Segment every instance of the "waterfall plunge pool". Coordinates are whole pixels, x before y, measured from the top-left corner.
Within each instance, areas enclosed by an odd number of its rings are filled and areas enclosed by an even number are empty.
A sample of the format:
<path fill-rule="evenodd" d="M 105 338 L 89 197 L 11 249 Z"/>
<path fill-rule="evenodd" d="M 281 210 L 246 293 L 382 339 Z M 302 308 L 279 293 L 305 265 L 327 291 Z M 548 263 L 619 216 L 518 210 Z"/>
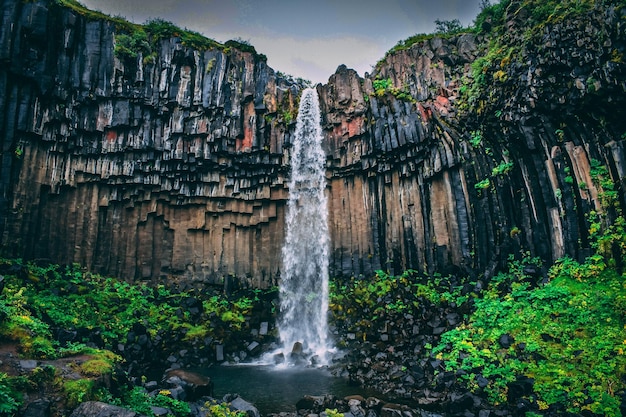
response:
<path fill-rule="evenodd" d="M 214 398 L 221 398 L 227 394 L 237 394 L 257 407 L 261 415 L 265 415 L 285 411 L 296 411 L 296 403 L 306 395 L 320 396 L 330 394 L 340 398 L 351 395 L 374 396 L 381 397 L 374 392 L 365 390 L 361 387 L 350 385 L 348 379 L 332 376 L 326 368 L 315 368 L 293 367 L 282 368 L 271 365 L 253 365 L 243 364 L 241 365 L 217 366 L 196 371 L 211 378 L 214 384 Z"/>

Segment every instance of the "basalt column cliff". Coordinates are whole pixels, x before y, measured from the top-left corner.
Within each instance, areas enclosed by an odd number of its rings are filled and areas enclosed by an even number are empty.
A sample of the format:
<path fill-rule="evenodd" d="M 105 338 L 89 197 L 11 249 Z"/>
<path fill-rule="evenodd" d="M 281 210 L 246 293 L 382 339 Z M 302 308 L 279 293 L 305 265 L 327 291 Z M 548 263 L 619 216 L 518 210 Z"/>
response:
<path fill-rule="evenodd" d="M 0 29 L 0 139 L 2 143 L 0 187 L 0 232 L 3 255 L 77 262 L 96 272 L 155 282 L 218 283 L 235 276 L 247 285 L 265 287 L 275 284 L 280 275 L 291 140 L 302 83 L 274 72 L 249 44 L 195 42 L 177 33 L 150 32 L 144 43 L 131 36 L 139 29 L 127 23 L 47 2 L 4 1 Z M 529 38 L 522 28 L 530 19 L 514 0 L 506 10 L 506 32 L 492 34 L 486 21 L 482 33 L 427 38 L 389 53 L 364 80 L 342 65 L 326 84 L 318 86 L 326 152 L 331 242 L 331 274 L 365 275 L 382 268 L 394 273 L 409 268 L 430 272 L 460 270 L 473 275 L 497 269 L 509 254 L 527 250 L 549 262 L 565 254 L 576 258 L 588 254 L 589 212 L 608 218 L 612 210 L 599 197 L 615 190 L 614 208 L 624 204 L 621 187 L 626 171 L 623 140 L 626 132 L 625 38 L 624 9 L 613 5 L 596 5 L 583 16 L 548 23 Z M 613 179 L 617 185 L 611 190 L 601 182 Z M 507 48 L 494 49 L 496 35 Z"/>

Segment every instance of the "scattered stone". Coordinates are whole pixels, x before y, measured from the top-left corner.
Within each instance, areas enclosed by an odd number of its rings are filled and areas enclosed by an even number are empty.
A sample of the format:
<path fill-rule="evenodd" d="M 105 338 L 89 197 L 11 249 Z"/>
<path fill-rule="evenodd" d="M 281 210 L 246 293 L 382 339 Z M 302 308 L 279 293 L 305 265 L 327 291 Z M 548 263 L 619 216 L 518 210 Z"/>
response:
<path fill-rule="evenodd" d="M 216 354 L 216 361 L 219 362 L 223 362 L 225 358 L 224 357 L 224 346 L 220 344 L 219 344 L 215 346 Z"/>
<path fill-rule="evenodd" d="M 381 409 L 380 416 L 383 417 L 403 417 L 402 406 L 398 404 L 390 403 L 385 403 Z"/>
<path fill-rule="evenodd" d="M 250 417 L 260 417 L 260 414 L 257 408 L 251 403 L 238 396 L 237 397 L 228 399 L 228 401 L 235 410 L 244 412 Z"/>
<path fill-rule="evenodd" d="M 164 417 L 172 414 L 171 410 L 170 410 L 166 408 L 154 406 L 150 406 L 151 410 L 153 413 L 155 417 Z"/>
<path fill-rule="evenodd" d="M 39 399 L 28 404 L 21 417 L 49 417 L 51 414 L 51 407 L 50 409 L 51 404 L 49 400 L 45 398 Z"/>
<path fill-rule="evenodd" d="M 291 354 L 294 355 L 302 355 L 303 353 L 303 344 L 300 342 L 295 342 L 292 348 Z"/>
<path fill-rule="evenodd" d="M 37 360 L 19 360 L 19 365 L 22 369 L 26 371 L 30 371 L 34 369 L 38 366 L 38 364 Z"/>
<path fill-rule="evenodd" d="M 69 417 L 138 417 L 137 413 L 133 411 L 113 405 L 94 401 L 91 401 L 80 404 Z"/>
<path fill-rule="evenodd" d="M 507 398 L 510 403 L 515 403 L 520 399 L 527 396 L 532 394 L 533 392 L 534 379 L 525 377 L 518 377 L 516 381 L 511 382 L 506 386 L 508 387 Z"/>
<path fill-rule="evenodd" d="M 365 411 L 361 404 L 363 402 L 357 399 L 351 399 L 348 401 L 348 405 L 350 409 L 350 413 L 355 417 L 365 417 Z"/>
<path fill-rule="evenodd" d="M 507 349 L 512 346 L 514 342 L 514 338 L 510 335 L 508 334 L 504 334 L 502 335 L 501 335 L 498 341 L 501 346 L 506 349 Z"/>
<path fill-rule="evenodd" d="M 149 381 L 144 384 L 144 388 L 148 391 L 152 391 L 158 388 L 158 383 L 155 381 Z"/>
<path fill-rule="evenodd" d="M 209 377 L 185 370 L 180 369 L 168 370 L 164 377 L 164 381 L 168 384 L 174 387 L 178 386 L 184 389 L 185 395 L 185 399 L 188 401 L 194 401 L 204 396 L 213 396 L 213 383 Z"/>
<path fill-rule="evenodd" d="M 260 325 L 259 331 L 259 335 L 260 335 L 264 336 L 268 334 L 268 330 L 269 326 L 268 322 L 261 322 Z"/>

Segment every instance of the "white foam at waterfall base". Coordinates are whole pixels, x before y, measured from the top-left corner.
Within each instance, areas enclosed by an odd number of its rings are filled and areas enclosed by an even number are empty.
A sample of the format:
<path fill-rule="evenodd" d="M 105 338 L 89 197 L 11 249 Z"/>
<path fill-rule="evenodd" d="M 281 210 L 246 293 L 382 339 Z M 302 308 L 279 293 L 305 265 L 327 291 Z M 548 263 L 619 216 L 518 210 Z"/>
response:
<path fill-rule="evenodd" d="M 282 251 L 283 259 L 283 269 L 281 273 L 279 330 L 283 353 L 288 358 L 295 343 L 301 343 L 303 347 L 303 356 L 308 358 L 316 357 L 317 363 L 323 364 L 332 350 L 328 338 L 327 320 L 328 308 L 328 270 L 329 240 L 325 169 L 326 156 L 322 147 L 322 137 L 318 96 L 315 89 L 306 89 L 302 93 L 294 138 L 291 151 L 291 170 L 286 219 L 286 236 Z"/>

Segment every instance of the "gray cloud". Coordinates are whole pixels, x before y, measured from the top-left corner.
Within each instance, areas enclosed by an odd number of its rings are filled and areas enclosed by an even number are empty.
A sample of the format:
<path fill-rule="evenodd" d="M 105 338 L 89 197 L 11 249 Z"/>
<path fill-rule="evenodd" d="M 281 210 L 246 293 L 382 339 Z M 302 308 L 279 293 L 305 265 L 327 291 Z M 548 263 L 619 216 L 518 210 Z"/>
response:
<path fill-rule="evenodd" d="M 150 18 L 162 18 L 178 25 L 201 33 L 220 42 L 235 38 L 247 40 L 268 57 L 268 62 L 274 69 L 316 82 L 325 82 L 338 66 L 343 64 L 355 69 L 362 75 L 366 72 L 392 47 L 399 41 L 417 33 L 430 33 L 435 29 L 435 19 L 451 20 L 458 19 L 465 25 L 471 24 L 479 11 L 480 0 L 387 0 L 383 2 L 376 0 L 345 1 L 319 0 L 314 3 L 309 0 L 232 0 L 153 0 L 149 3 L 126 0 L 81 0 L 88 7 L 113 15 L 121 15 L 140 24 Z"/>

